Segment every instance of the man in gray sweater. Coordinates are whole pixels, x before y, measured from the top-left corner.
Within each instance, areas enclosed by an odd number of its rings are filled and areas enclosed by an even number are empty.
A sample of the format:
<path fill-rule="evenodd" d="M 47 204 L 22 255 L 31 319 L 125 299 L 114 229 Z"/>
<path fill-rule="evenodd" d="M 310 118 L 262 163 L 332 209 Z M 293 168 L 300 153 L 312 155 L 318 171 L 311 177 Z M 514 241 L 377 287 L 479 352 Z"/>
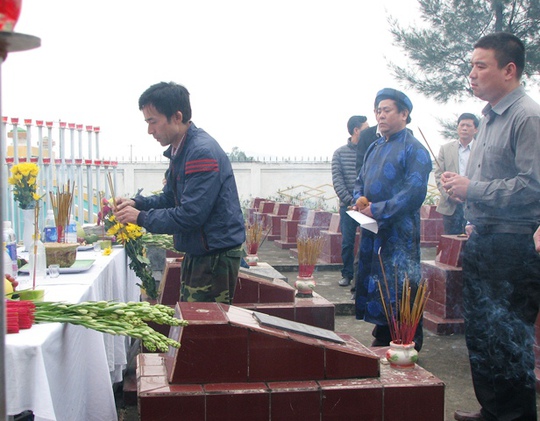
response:
<path fill-rule="evenodd" d="M 332 177 L 334 189 L 340 201 L 340 227 L 342 235 L 342 254 L 343 267 L 341 273 L 343 278 L 339 281 L 339 285 L 345 287 L 350 285 L 351 281 L 354 277 L 354 251 L 355 241 L 358 223 L 346 214 L 347 208 L 353 204 L 353 191 L 355 182 L 357 177 L 356 164 L 357 146 L 361 131 L 369 127 L 365 116 L 352 116 L 349 120 L 347 124 L 348 131 L 350 135 L 346 145 L 339 147 L 334 153 L 332 161 Z"/>

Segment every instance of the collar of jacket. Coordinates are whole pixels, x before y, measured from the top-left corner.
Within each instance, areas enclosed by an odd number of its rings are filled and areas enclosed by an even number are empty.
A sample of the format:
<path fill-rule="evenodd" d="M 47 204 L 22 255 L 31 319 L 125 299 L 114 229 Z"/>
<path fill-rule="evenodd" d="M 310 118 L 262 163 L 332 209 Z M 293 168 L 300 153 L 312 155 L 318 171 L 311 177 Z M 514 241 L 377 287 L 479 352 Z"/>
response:
<path fill-rule="evenodd" d="M 183 139 L 184 146 L 193 136 L 194 131 L 198 129 L 197 128 L 195 124 L 191 122 L 187 132 L 186 133 L 184 141 Z M 172 145 L 170 145 L 163 153 L 164 156 L 170 159 L 171 159 L 172 155 Z M 182 144 L 180 148 L 183 148 Z M 175 155 L 178 156 L 178 153 Z"/>

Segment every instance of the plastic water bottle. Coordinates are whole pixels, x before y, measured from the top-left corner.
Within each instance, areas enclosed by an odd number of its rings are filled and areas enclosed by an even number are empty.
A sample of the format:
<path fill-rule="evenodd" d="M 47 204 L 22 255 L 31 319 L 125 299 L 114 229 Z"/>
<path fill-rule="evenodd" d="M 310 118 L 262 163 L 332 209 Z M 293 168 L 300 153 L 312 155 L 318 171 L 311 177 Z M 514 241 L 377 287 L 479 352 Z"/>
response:
<path fill-rule="evenodd" d="M 34 274 L 34 266 L 36 267 L 35 271 L 36 277 L 36 281 L 42 280 L 46 278 L 46 252 L 45 247 L 42 241 L 38 238 L 39 239 L 35 240 L 29 253 L 29 276 L 32 281 Z M 34 254 L 34 250 L 37 252 Z"/>
<path fill-rule="evenodd" d="M 66 242 L 69 243 L 77 243 L 77 229 L 75 220 L 73 214 L 71 214 L 69 219 L 69 223 L 66 231 Z"/>
<path fill-rule="evenodd" d="M 9 253 L 8 252 L 6 247 L 6 243 L 4 241 L 3 258 L 3 266 L 5 274 L 12 276 L 14 276 L 13 271 L 12 260 Z"/>
<path fill-rule="evenodd" d="M 17 277 L 18 268 L 17 259 L 17 244 L 16 235 L 12 227 L 11 221 L 3 221 L 3 240 L 6 246 L 7 251 L 11 259 L 11 271 L 13 277 Z"/>
<path fill-rule="evenodd" d="M 52 209 L 49 209 L 47 212 L 44 229 L 43 230 L 43 236 L 44 242 L 57 242 L 57 230 L 55 222 L 54 213 Z"/>

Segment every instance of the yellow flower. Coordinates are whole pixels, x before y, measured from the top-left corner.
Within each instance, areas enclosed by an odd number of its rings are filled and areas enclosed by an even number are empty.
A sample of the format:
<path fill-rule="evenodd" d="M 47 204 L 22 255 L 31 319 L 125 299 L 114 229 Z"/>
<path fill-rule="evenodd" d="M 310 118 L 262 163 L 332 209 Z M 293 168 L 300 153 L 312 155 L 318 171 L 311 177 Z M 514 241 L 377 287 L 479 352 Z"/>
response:
<path fill-rule="evenodd" d="M 40 196 L 36 194 L 37 186 L 37 176 L 40 168 L 34 163 L 21 163 L 13 166 L 11 169 L 12 177 L 8 177 L 8 183 L 13 186 L 13 192 L 15 200 L 19 202 L 19 206 L 24 209 L 27 209 L 35 207 L 35 202 L 40 199 Z"/>
<path fill-rule="evenodd" d="M 107 248 L 102 251 L 102 255 L 105 256 L 107 256 L 111 254 L 112 253 L 112 249 L 113 248 L 109 247 Z"/>

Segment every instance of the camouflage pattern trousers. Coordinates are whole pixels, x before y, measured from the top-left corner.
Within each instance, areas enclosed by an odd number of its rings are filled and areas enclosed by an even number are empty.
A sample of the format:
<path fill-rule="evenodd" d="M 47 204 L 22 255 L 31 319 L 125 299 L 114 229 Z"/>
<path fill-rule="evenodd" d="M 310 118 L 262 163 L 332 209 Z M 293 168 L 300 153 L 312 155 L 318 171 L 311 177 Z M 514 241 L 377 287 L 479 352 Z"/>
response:
<path fill-rule="evenodd" d="M 181 270 L 181 287 L 180 300 L 186 302 L 217 302 L 231 304 L 233 299 L 236 285 L 241 258 L 243 254 L 241 246 L 225 251 L 209 255 L 201 256 L 192 256 L 187 253 L 185 254 Z"/>

